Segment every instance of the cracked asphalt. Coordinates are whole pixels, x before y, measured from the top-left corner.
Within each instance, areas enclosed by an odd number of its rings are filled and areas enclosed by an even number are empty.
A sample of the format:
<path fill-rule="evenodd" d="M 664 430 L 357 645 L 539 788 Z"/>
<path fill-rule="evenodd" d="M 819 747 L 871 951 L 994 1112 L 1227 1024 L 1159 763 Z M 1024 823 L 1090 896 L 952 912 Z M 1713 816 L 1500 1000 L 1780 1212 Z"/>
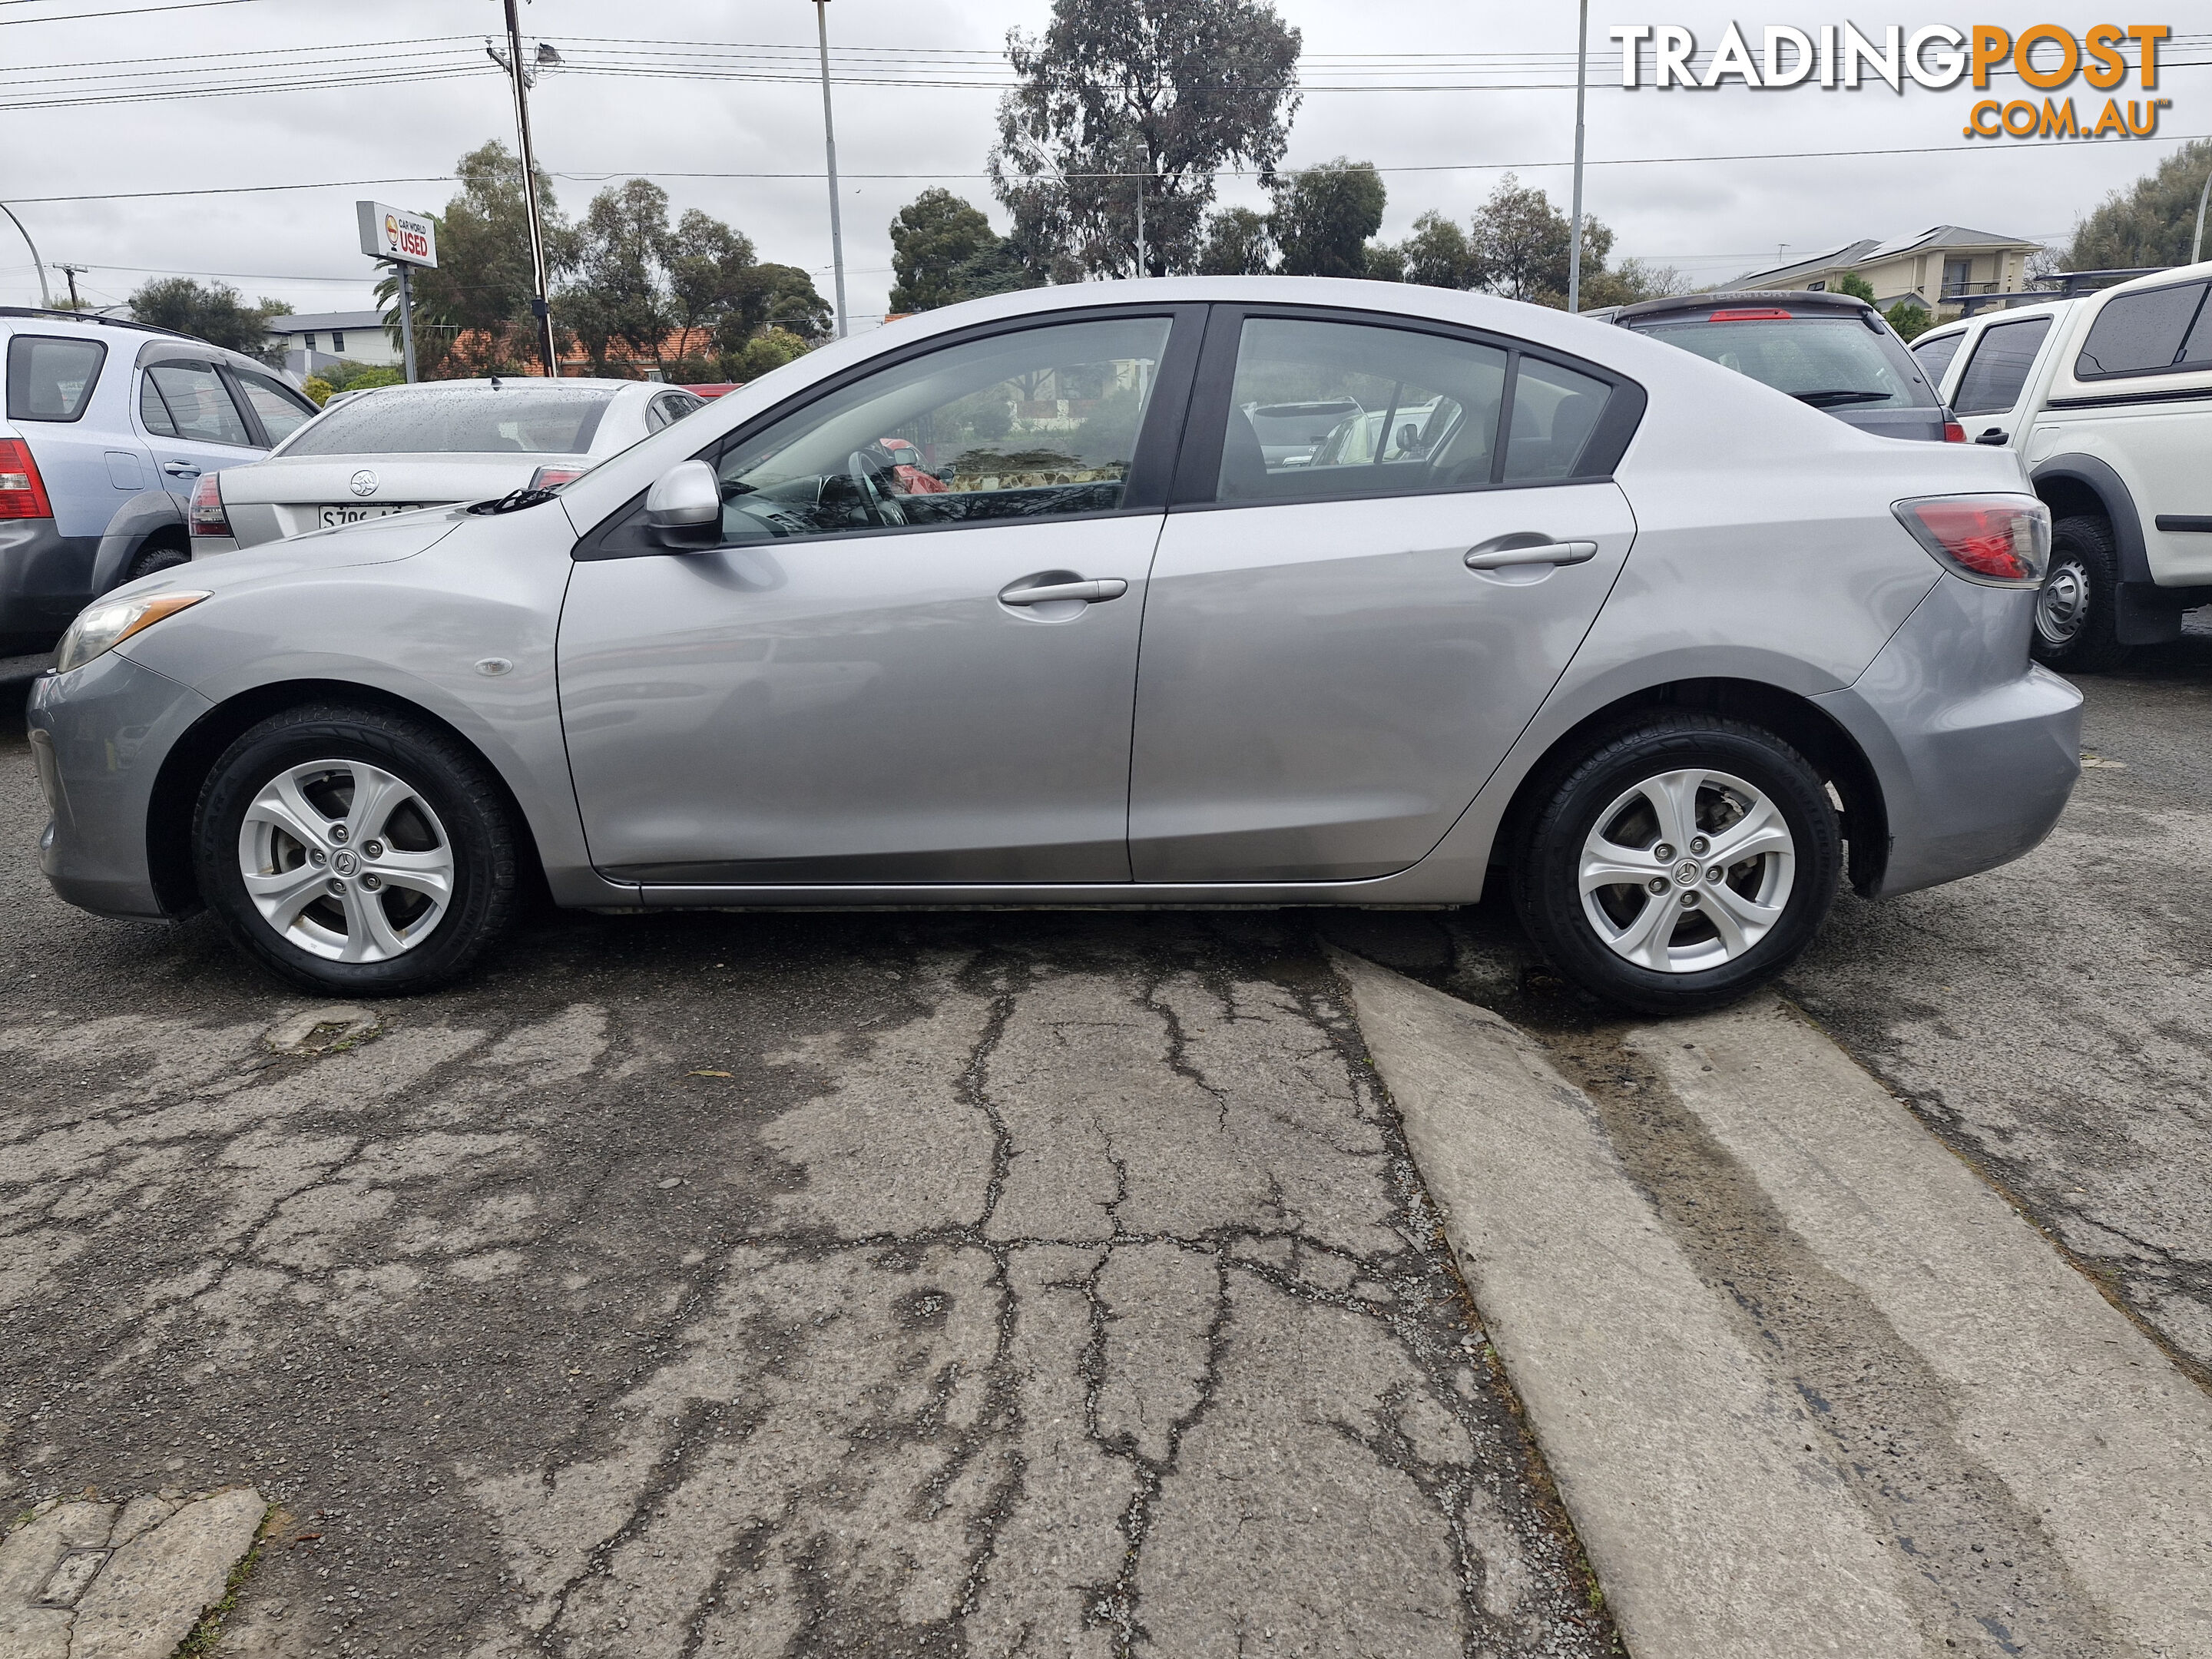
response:
<path fill-rule="evenodd" d="M 252 1482 L 285 1515 L 223 1634 L 230 1655 L 1601 1655 L 1618 1649 L 1307 918 L 1267 915 L 536 917 L 485 975 L 443 994 L 345 1012 L 262 981 L 204 919 L 169 929 L 100 921 L 52 900 L 31 855 L 42 814 L 19 723 L 0 746 L 0 1492 L 11 1510 L 89 1486 L 103 1496 Z"/>

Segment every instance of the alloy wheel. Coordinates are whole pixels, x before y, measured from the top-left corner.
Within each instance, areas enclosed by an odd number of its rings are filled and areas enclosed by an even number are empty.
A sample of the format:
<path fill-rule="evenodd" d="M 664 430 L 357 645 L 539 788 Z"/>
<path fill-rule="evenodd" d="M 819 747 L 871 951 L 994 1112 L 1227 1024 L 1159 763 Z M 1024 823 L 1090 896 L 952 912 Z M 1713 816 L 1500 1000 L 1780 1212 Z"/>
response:
<path fill-rule="evenodd" d="M 438 816 L 416 787 L 395 775 L 358 760 L 329 759 L 289 767 L 258 788 L 243 813 L 237 851 L 246 891 L 263 920 L 281 939 L 318 957 L 345 963 L 388 961 L 421 945 L 444 917 L 454 891 L 456 854 Z"/>
<path fill-rule="evenodd" d="M 1583 842 L 1577 872 L 1583 911 L 1590 926 L 1612 952 L 1644 969 L 1676 974 L 1700 972 L 1734 960 L 1756 946 L 1783 917 L 1795 879 L 1797 851 L 1787 820 L 1768 795 L 1738 776 L 1702 768 L 1656 775 L 1622 793 L 1600 814 Z"/>

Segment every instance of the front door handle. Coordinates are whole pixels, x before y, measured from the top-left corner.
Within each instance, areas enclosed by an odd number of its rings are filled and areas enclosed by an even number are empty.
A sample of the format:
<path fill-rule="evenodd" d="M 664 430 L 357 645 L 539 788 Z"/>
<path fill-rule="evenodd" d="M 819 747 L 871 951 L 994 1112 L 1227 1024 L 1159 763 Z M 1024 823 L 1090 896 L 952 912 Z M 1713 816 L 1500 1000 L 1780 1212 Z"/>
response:
<path fill-rule="evenodd" d="M 161 464 L 162 471 L 173 477 L 197 477 L 202 471 L 200 468 L 185 461 L 173 459 Z"/>
<path fill-rule="evenodd" d="M 1030 605 L 1060 601 L 1102 602 L 1122 596 L 1127 590 L 1127 582 L 1121 579 L 1100 579 L 1029 586 L 1012 585 L 999 594 L 1000 601 L 1009 605 Z"/>
<path fill-rule="evenodd" d="M 1469 552 L 1464 559 L 1468 569 L 1485 570 L 1535 564 L 1563 565 L 1583 562 L 1594 557 L 1599 549 L 1595 541 L 1578 540 Z"/>

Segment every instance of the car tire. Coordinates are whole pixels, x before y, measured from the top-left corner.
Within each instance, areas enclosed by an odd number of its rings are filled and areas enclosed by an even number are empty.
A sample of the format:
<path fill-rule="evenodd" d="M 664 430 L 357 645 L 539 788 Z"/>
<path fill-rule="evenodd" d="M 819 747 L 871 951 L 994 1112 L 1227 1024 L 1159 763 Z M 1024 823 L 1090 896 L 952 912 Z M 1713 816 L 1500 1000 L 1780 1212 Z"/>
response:
<path fill-rule="evenodd" d="M 143 550 L 132 560 L 123 580 L 131 581 L 189 562 L 189 552 L 170 546 L 157 545 Z"/>
<path fill-rule="evenodd" d="M 506 794 L 484 763 L 450 734 L 398 713 L 321 703 L 283 711 L 246 731 L 217 760 L 200 791 L 191 834 L 199 891 L 247 952 L 286 981 L 317 994 L 357 996 L 417 992 L 460 975 L 493 945 L 514 914 L 519 881 L 518 836 Z"/>
<path fill-rule="evenodd" d="M 2130 653 L 2117 635 L 2119 574 L 2117 550 L 2109 523 L 2100 515 L 2082 514 L 2059 519 L 2053 526 L 2049 570 L 2036 601 L 2031 648 L 2034 659 L 2058 672 L 2094 672 L 2118 666 Z"/>
<path fill-rule="evenodd" d="M 1527 933 L 1564 976 L 1607 1000 L 1646 1014 L 1690 1013 L 1734 1001 L 1778 975 L 1804 950 L 1830 909 L 1842 864 L 1838 817 L 1820 775 L 1791 744 L 1763 727 L 1716 715 L 1685 712 L 1652 714 L 1601 733 L 1556 763 L 1540 781 L 1513 860 L 1514 897 Z M 1585 879 L 1610 874 L 1622 879 L 1585 887 Z"/>

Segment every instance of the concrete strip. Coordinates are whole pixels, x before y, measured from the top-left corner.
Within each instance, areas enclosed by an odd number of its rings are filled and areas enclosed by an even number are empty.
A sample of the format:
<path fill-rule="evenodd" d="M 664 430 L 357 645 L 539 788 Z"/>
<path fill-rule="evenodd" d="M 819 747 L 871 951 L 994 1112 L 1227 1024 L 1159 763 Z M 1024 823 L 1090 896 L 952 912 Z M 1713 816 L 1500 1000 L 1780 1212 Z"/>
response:
<path fill-rule="evenodd" d="M 1790 1231 L 1852 1287 L 1936 1385 L 1960 1469 L 1977 1463 L 1999 1480 L 2114 1633 L 2160 1656 L 2212 1654 L 2212 1399 L 2180 1373 L 2009 1206 L 1825 1036 L 1778 1003 L 1765 1001 L 1699 1019 L 1641 1029 L 1626 1039 L 1627 1050 L 1653 1063 L 1675 1097 L 1756 1181 Z M 1886 1340 L 1878 1332 L 1855 1344 L 1863 1371 Z M 1884 1401 L 1891 1437 L 1909 1414 Z"/>
<path fill-rule="evenodd" d="M 1407 1140 L 1554 1473 L 1625 1639 L 1638 1659 L 1760 1659 L 1826 1653 L 1895 1659 L 1946 1651 L 1917 1618 L 1904 1566 L 1824 1455 L 1812 1412 L 1716 1297 L 1620 1163 L 1590 1100 L 1565 1084 L 1534 1043 L 1496 1016 L 1358 959 L 1338 954 L 1370 1054 L 1402 1113 Z"/>
<path fill-rule="evenodd" d="M 235 1488 L 187 1501 L 140 1497 L 125 1504 L 87 1501 L 43 1504 L 0 1543 L 0 1659 L 168 1659 L 208 1609 L 222 1599 L 231 1571 L 246 1554 L 268 1510 L 265 1501 L 253 1490 Z"/>

